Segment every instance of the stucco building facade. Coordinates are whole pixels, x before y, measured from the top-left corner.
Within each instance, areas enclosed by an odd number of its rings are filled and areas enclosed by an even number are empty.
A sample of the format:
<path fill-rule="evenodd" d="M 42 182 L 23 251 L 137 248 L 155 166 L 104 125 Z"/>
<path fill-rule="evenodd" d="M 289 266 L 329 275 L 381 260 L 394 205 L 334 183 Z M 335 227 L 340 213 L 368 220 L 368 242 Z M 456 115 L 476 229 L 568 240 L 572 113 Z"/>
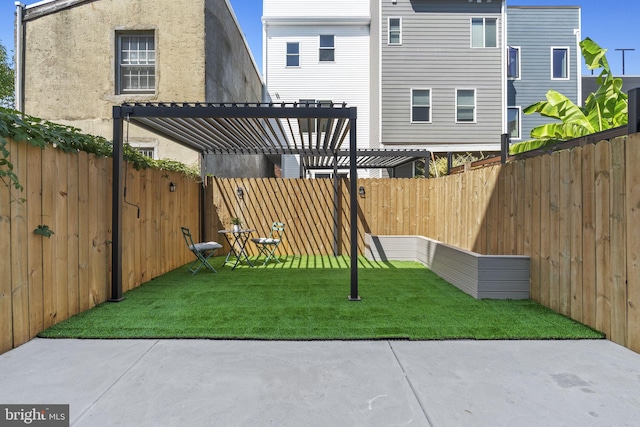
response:
<path fill-rule="evenodd" d="M 176 2 L 171 0 L 48 0 L 25 6 L 18 5 L 16 22 L 17 108 L 27 114 L 79 128 L 86 133 L 112 138 L 112 107 L 127 102 L 260 102 L 263 97 L 263 86 L 260 74 L 228 0 L 193 0 Z M 170 158 L 192 166 L 200 163 L 199 153 L 132 125 L 125 128 L 125 137 L 128 142 L 156 159 Z M 222 163 L 211 158 L 210 164 Z"/>

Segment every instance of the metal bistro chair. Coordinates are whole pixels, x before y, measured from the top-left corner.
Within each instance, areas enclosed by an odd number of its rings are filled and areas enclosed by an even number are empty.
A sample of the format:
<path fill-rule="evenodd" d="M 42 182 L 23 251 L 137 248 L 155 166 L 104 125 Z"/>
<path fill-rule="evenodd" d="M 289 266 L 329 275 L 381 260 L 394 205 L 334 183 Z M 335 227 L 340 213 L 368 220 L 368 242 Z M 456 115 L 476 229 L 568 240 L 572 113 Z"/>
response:
<path fill-rule="evenodd" d="M 263 255 L 267 256 L 263 264 L 263 266 L 267 264 L 272 257 L 279 263 L 282 262 L 273 254 L 284 237 L 285 224 L 281 222 L 273 222 L 269 237 L 251 238 L 252 242 L 256 244 L 259 250 L 258 256 Z"/>
<path fill-rule="evenodd" d="M 181 230 L 186 244 L 189 250 L 194 253 L 197 259 L 193 262 L 189 268 L 190 271 L 195 275 L 203 266 L 217 274 L 217 272 L 213 266 L 208 261 L 216 249 L 222 248 L 222 245 L 216 242 L 210 242 L 194 243 L 189 228 L 181 227 Z"/>

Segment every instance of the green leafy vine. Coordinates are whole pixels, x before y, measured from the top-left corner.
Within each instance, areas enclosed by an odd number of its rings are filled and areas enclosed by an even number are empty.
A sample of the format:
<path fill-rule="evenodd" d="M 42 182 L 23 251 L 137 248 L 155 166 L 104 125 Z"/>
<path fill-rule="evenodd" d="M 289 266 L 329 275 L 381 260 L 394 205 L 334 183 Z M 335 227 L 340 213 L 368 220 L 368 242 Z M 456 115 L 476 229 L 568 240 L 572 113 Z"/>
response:
<path fill-rule="evenodd" d="M 22 114 L 17 111 L 0 107 L 0 180 L 8 187 L 23 191 L 23 187 L 14 171 L 14 166 L 10 160 L 10 153 L 7 147 L 9 139 L 19 142 L 25 142 L 33 146 L 43 148 L 48 145 L 67 153 L 77 153 L 82 150 L 100 157 L 112 157 L 113 149 L 112 144 L 104 137 L 85 134 L 75 127 L 53 123 L 42 119 Z M 123 156 L 126 161 L 131 162 L 136 170 L 154 168 L 182 173 L 194 179 L 200 178 L 199 171 L 176 161 L 168 160 L 155 160 L 145 156 L 128 144 L 124 144 Z"/>

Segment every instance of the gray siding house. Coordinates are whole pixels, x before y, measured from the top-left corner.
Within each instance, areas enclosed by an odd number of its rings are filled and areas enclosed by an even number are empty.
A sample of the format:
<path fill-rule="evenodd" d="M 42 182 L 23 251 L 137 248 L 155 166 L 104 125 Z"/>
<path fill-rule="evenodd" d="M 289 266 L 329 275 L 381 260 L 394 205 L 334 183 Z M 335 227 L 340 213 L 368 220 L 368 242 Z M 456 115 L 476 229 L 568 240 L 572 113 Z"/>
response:
<path fill-rule="evenodd" d="M 581 64 L 582 58 L 579 45 L 581 24 L 579 7 L 551 7 L 511 6 L 507 9 L 507 56 L 508 130 L 512 142 L 530 139 L 531 128 L 548 123 L 552 120 L 536 114 L 526 115 L 522 114 L 523 109 L 539 101 L 546 99 L 545 95 L 549 89 L 553 89 L 565 95 L 578 105 L 582 103 L 581 86 Z"/>
<path fill-rule="evenodd" d="M 378 118 L 372 116 L 372 123 L 379 123 L 379 128 L 380 141 L 385 148 L 402 148 L 427 145 L 434 152 L 499 150 L 500 136 L 506 127 L 504 112 L 506 108 L 504 1 L 434 0 L 383 0 L 372 2 L 372 22 L 379 20 L 379 33 L 371 31 L 378 36 L 379 56 L 378 68 L 372 67 L 372 99 L 379 98 Z"/>

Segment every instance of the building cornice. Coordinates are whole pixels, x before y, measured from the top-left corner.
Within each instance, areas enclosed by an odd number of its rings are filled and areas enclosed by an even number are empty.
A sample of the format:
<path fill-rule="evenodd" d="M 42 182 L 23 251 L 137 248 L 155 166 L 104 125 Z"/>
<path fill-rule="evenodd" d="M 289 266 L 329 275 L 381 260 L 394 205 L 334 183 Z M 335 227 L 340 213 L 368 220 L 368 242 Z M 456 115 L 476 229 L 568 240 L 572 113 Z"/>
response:
<path fill-rule="evenodd" d="M 337 16 L 299 17 L 264 16 L 261 19 L 264 25 L 296 26 L 297 25 L 334 25 L 339 26 L 366 25 L 370 25 L 371 20 L 370 16 L 335 17 Z"/>

